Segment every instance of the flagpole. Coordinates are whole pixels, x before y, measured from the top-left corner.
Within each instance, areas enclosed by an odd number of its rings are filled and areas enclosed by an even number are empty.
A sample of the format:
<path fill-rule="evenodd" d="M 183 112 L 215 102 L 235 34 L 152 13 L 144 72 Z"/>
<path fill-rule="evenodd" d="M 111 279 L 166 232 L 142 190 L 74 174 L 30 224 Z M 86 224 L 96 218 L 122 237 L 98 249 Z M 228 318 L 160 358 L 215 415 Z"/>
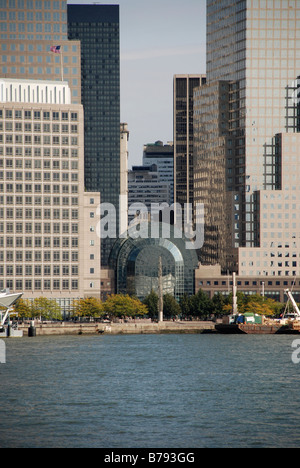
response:
<path fill-rule="evenodd" d="M 60 48 L 61 60 L 61 81 L 64 81 L 63 66 L 63 58 L 62 47 Z"/>
<path fill-rule="evenodd" d="M 63 60 L 62 47 L 60 46 L 51 46 L 50 49 L 50 53 L 52 52 L 56 54 L 58 54 L 57 53 L 61 55 L 60 61 L 61 69 L 61 81 L 64 81 L 63 66 Z"/>

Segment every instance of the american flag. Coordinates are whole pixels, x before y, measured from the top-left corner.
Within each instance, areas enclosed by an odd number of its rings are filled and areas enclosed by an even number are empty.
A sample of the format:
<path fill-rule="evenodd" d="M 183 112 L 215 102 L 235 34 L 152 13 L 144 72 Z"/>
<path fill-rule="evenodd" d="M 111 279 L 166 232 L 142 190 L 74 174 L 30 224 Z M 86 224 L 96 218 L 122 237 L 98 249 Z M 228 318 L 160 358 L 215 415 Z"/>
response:
<path fill-rule="evenodd" d="M 51 46 L 50 49 L 50 51 L 56 53 L 60 53 L 61 46 Z"/>

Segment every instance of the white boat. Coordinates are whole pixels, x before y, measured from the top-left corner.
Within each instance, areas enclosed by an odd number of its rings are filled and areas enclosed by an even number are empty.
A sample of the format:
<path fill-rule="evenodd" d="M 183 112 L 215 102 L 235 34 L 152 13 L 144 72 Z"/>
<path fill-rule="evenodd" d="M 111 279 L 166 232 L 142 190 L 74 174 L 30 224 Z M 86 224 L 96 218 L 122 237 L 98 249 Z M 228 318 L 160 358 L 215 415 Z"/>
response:
<path fill-rule="evenodd" d="M 11 293 L 8 291 L 0 291 L 0 309 L 7 309 L 2 313 L 0 310 L 0 337 L 12 336 L 21 337 L 23 336 L 23 331 L 16 328 L 11 328 L 10 318 L 10 314 L 12 311 L 13 306 L 24 293 Z M 8 321 L 6 326 L 5 324 L 6 320 Z"/>

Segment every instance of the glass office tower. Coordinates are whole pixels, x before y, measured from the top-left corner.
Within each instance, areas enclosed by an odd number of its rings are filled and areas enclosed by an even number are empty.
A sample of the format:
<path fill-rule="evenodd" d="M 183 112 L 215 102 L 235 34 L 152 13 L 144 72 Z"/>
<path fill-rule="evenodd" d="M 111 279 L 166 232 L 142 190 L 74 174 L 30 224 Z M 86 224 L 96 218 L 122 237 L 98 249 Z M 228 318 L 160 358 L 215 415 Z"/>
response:
<path fill-rule="evenodd" d="M 193 184 L 193 170 L 194 166 L 193 151 L 193 138 L 194 134 L 193 129 L 193 97 L 194 89 L 205 83 L 205 75 L 175 75 L 173 79 L 173 116 L 174 160 L 174 201 L 184 207 L 184 204 L 190 203 L 193 204 L 194 197 Z"/>
<path fill-rule="evenodd" d="M 284 183 L 284 162 L 281 156 L 285 152 L 277 141 L 288 141 L 279 135 L 299 132 L 297 124 L 298 105 L 297 100 L 297 78 L 300 73 L 300 53 L 297 47 L 300 37 L 300 0 L 243 0 L 237 1 L 207 0 L 207 85 L 195 93 L 196 145 L 195 200 L 205 204 L 206 214 L 206 241 L 202 254 L 202 260 L 206 263 L 221 263 L 223 270 L 237 270 L 240 249 L 267 248 L 269 243 L 262 238 L 264 228 L 262 194 L 269 191 L 270 195 L 299 186 Z M 213 188 L 223 209 L 216 210 L 216 199 L 207 188 L 201 174 L 205 171 L 213 178 L 216 166 L 221 176 L 215 179 Z M 262 270 L 271 274 L 271 262 L 261 261 Z M 291 223 L 287 237 L 292 238 L 297 234 Z M 273 227 L 271 222 L 268 227 L 271 233 Z M 287 212 L 279 214 L 286 219 Z M 264 254 L 267 260 L 268 254 L 265 249 Z M 272 274 L 277 272 L 273 267 Z M 209 106 L 213 112 L 208 112 Z"/>
<path fill-rule="evenodd" d="M 120 178 L 120 67 L 119 44 L 119 5 L 75 5 L 69 4 L 68 9 L 68 39 L 79 40 L 81 44 L 82 101 L 84 109 L 85 131 L 85 186 L 87 191 L 101 191 L 101 203 L 110 203 L 115 206 L 117 217 L 116 233 L 118 237 L 119 213 Z M 116 239 L 102 239 L 102 265 L 106 267 L 112 245 Z"/>

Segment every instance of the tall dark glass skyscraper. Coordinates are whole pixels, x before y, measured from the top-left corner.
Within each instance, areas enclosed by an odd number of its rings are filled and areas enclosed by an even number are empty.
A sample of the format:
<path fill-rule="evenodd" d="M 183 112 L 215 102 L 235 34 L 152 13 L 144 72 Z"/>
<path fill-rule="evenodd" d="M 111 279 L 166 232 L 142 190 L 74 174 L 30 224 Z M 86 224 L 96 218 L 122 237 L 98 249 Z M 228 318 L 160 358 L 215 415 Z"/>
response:
<path fill-rule="evenodd" d="M 77 5 L 69 4 L 68 9 L 68 39 L 79 40 L 81 44 L 82 103 L 84 108 L 85 135 L 85 187 L 87 191 L 101 191 L 101 203 L 112 203 L 116 209 L 117 219 L 116 233 L 118 237 L 118 222 L 120 183 L 120 65 L 119 42 L 119 5 Z M 109 255 L 114 239 L 102 239 L 102 266 L 107 265 Z"/>
<path fill-rule="evenodd" d="M 194 195 L 193 184 L 194 186 L 193 141 L 194 136 L 193 127 L 193 97 L 194 89 L 203 85 L 206 81 L 205 75 L 175 75 L 173 81 L 173 116 L 174 160 L 174 201 L 183 207 L 184 204 L 193 203 Z"/>

